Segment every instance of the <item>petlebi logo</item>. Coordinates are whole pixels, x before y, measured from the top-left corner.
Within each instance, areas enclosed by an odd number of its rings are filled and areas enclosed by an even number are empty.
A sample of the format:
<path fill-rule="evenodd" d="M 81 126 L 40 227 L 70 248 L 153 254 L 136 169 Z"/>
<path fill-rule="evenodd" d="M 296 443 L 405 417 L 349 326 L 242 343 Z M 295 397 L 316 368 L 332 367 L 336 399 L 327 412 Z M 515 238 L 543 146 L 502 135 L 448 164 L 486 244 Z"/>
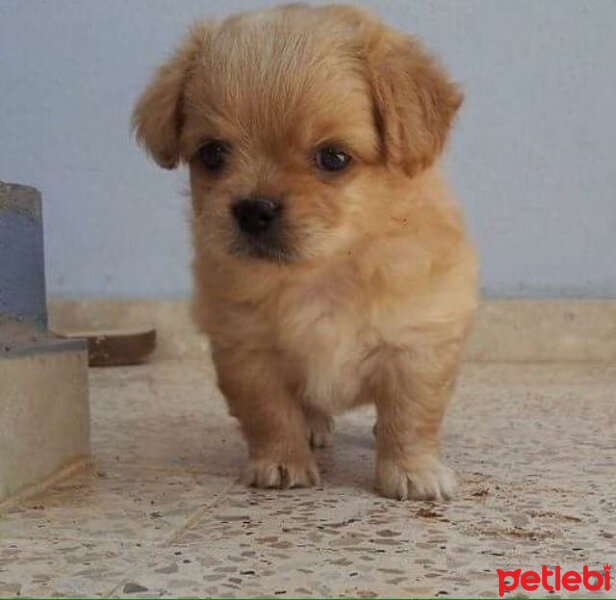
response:
<path fill-rule="evenodd" d="M 503 597 L 506 592 L 512 592 L 520 587 L 527 591 L 535 591 L 541 587 L 548 592 L 564 590 L 571 591 L 576 591 L 581 588 L 590 591 L 597 591 L 602 589 L 608 592 L 611 588 L 610 575 L 612 566 L 606 563 L 602 572 L 590 569 L 587 565 L 583 566 L 582 572 L 572 571 L 562 572 L 561 567 L 557 565 L 552 571 L 544 564 L 540 572 L 529 570 L 524 572 L 520 569 L 512 571 L 505 571 L 501 569 L 497 569 L 499 584 L 499 596 Z"/>

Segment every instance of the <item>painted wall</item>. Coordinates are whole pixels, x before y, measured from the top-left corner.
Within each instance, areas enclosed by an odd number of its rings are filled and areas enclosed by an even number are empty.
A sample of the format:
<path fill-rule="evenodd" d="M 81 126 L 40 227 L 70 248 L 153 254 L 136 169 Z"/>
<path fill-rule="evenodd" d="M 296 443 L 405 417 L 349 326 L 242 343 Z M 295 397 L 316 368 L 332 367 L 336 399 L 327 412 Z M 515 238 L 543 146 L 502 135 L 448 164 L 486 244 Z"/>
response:
<path fill-rule="evenodd" d="M 609 0 L 386 0 L 365 2 L 401 28 L 421 35 L 439 54 L 465 88 L 467 99 L 446 161 L 481 253 L 484 288 L 489 295 L 558 296 L 616 296 L 616 2 Z M 169 53 L 190 21 L 198 17 L 214 18 L 244 8 L 264 5 L 258 0 L 215 2 L 211 0 L 60 0 L 50 1 L 0 0 L 0 179 L 33 184 L 43 191 L 48 285 L 51 294 L 77 296 L 180 296 L 189 292 L 189 248 L 186 222 L 185 173 L 160 171 L 143 156 L 130 139 L 128 124 L 132 105 L 155 65 Z"/>

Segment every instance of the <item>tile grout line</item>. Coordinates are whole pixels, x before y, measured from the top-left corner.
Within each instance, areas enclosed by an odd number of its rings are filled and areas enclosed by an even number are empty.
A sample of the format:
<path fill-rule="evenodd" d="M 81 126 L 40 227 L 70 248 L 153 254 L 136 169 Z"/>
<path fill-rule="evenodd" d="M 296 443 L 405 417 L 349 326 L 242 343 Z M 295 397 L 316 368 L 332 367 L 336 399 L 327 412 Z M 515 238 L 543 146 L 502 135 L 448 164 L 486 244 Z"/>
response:
<path fill-rule="evenodd" d="M 229 480 L 231 481 L 209 502 L 197 509 L 192 515 L 188 517 L 185 523 L 181 526 L 166 539 L 157 545 L 152 545 L 152 547 L 163 548 L 169 548 L 196 522 L 209 510 L 215 507 L 222 499 L 227 497 L 230 491 L 240 480 L 239 478 Z M 119 591 L 122 586 L 126 584 L 126 575 L 120 579 L 120 580 L 109 592 L 104 594 L 103 597 L 108 598 Z"/>
<path fill-rule="evenodd" d="M 208 511 L 215 507 L 220 501 L 228 496 L 230 491 L 242 478 L 235 478 L 230 481 L 212 500 L 196 510 L 191 517 L 189 516 L 183 526 L 181 526 L 174 532 L 170 536 L 166 541 L 162 542 L 162 547 L 170 547 L 177 542 L 178 538 L 182 535 L 199 519 Z"/>

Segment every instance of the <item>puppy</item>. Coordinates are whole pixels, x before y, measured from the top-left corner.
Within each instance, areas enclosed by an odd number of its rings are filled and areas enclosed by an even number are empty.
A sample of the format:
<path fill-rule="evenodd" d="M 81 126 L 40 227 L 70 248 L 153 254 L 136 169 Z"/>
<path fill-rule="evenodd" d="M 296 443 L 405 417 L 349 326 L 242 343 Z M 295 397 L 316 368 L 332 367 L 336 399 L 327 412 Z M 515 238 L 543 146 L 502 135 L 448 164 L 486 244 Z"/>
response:
<path fill-rule="evenodd" d="M 160 166 L 169 169 L 186 162 L 190 172 L 194 243 L 195 317 L 201 329 L 209 335 L 220 388 L 242 429 L 249 448 L 248 483 L 260 487 L 313 486 L 320 478 L 311 447 L 327 445 L 332 432 L 333 415 L 365 403 L 376 404 L 376 482 L 381 494 L 393 498 L 443 499 L 451 496 L 455 477 L 439 458 L 440 425 L 453 391 L 464 342 L 476 308 L 476 259 L 457 209 L 439 171 L 438 160 L 463 96 L 439 65 L 415 39 L 389 28 L 364 10 L 346 6 L 313 7 L 296 5 L 234 16 L 219 24 L 197 23 L 171 59 L 160 68 L 138 102 L 132 120 L 137 139 Z"/>

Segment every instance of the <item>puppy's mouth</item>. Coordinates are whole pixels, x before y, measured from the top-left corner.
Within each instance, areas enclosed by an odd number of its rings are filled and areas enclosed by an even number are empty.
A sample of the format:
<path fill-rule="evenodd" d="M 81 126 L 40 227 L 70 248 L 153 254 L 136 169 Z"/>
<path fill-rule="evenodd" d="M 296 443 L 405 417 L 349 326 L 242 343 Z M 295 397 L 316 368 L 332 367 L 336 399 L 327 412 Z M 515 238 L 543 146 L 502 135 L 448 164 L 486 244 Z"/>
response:
<path fill-rule="evenodd" d="M 297 255 L 282 238 L 284 236 L 274 235 L 269 235 L 256 238 L 251 238 L 242 233 L 238 233 L 230 248 L 230 253 L 235 256 L 243 258 L 256 259 L 267 261 L 282 263 L 290 263 L 297 259 Z"/>

